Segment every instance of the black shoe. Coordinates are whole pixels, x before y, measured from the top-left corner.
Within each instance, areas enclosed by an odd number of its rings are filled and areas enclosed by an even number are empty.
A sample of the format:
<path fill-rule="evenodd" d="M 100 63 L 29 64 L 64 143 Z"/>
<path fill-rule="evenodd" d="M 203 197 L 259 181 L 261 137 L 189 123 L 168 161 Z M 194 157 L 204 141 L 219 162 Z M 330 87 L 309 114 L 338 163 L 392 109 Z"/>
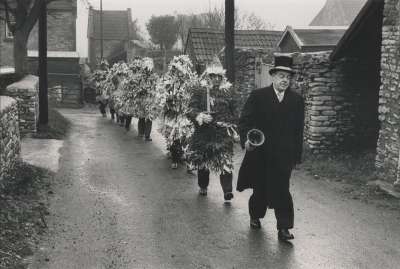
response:
<path fill-rule="evenodd" d="M 207 196 L 207 188 L 200 188 L 199 193 L 199 195 L 203 196 Z"/>
<path fill-rule="evenodd" d="M 152 138 L 148 137 L 147 138 L 146 136 L 145 141 L 152 141 Z"/>
<path fill-rule="evenodd" d="M 279 229 L 278 232 L 278 239 L 282 241 L 286 241 L 294 239 L 294 235 L 290 233 L 288 229 Z"/>
<path fill-rule="evenodd" d="M 261 223 L 259 219 L 255 219 L 251 218 L 250 221 L 250 227 L 253 229 L 260 229 L 261 227 Z"/>
<path fill-rule="evenodd" d="M 228 193 L 224 193 L 224 199 L 225 201 L 229 201 L 234 197 L 232 192 L 226 192 Z"/>

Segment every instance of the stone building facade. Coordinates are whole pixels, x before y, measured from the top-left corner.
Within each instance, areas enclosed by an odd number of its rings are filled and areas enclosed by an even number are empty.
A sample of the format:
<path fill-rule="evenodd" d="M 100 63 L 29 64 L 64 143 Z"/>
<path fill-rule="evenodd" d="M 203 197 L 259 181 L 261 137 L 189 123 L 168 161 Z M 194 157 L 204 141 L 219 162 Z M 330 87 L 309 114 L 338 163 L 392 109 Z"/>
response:
<path fill-rule="evenodd" d="M 385 0 L 385 4 L 383 12 L 382 46 L 381 47 L 382 52 L 381 57 L 381 88 L 379 94 L 379 118 L 381 126 L 378 143 L 376 161 L 376 165 L 382 177 L 391 182 L 396 182 L 396 185 L 400 185 L 400 106 L 400 51 L 400 0 Z"/>
<path fill-rule="evenodd" d="M 128 52 L 130 49 L 130 41 L 132 37 L 132 13 L 130 7 L 125 10 L 103 10 L 101 17 L 100 14 L 100 10 L 89 9 L 88 35 L 89 43 L 89 62 L 92 68 L 97 68 L 101 59 L 101 46 L 103 46 L 103 58 L 112 63 L 116 62 L 120 60 L 127 61 L 128 57 Z M 102 18 L 102 24 L 103 28 L 101 30 L 100 18 Z"/>
<path fill-rule="evenodd" d="M 20 157 L 20 152 L 21 148 L 20 143 L 20 137 L 18 121 L 18 108 L 17 101 L 11 97 L 5 96 L 0 96 L 0 152 L 0 183 L 4 178 L 4 177 L 10 174 L 15 166 Z"/>

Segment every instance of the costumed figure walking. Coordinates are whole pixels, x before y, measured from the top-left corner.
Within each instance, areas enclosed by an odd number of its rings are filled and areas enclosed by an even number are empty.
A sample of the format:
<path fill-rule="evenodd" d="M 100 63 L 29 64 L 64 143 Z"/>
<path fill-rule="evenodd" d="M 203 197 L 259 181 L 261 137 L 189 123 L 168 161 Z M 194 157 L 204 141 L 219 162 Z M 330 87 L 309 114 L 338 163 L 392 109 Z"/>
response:
<path fill-rule="evenodd" d="M 198 184 L 200 188 L 199 195 L 207 195 L 207 189 L 209 184 L 210 170 L 217 172 L 220 176 L 220 181 L 224 195 L 224 201 L 230 201 L 233 197 L 232 189 L 233 151 L 233 145 L 238 136 L 236 132 L 235 119 L 237 114 L 235 107 L 233 87 L 227 80 L 225 76 L 225 71 L 220 64 L 214 63 L 208 67 L 202 75 L 199 87 L 193 91 L 190 102 L 188 117 L 194 125 L 195 130 L 189 142 L 189 152 L 188 156 L 191 163 L 197 168 Z"/>
<path fill-rule="evenodd" d="M 124 126 L 129 132 L 132 119 L 133 116 L 137 114 L 137 101 L 135 100 L 137 97 L 137 92 L 140 91 L 140 84 L 142 64 L 142 59 L 137 58 L 127 64 L 128 68 L 126 77 L 122 83 L 122 93 L 121 98 L 122 104 L 119 117 L 122 118 L 120 125 Z"/>
<path fill-rule="evenodd" d="M 132 119 L 132 116 L 138 118 L 138 137 L 144 137 L 145 141 L 151 141 L 151 136 L 152 123 L 155 118 L 157 118 L 159 110 L 159 105 L 157 105 L 156 92 L 156 86 L 158 79 L 157 74 L 153 72 L 154 66 L 153 59 L 146 57 L 142 59 L 135 59 L 129 66 L 131 71 L 131 75 L 127 81 L 129 92 L 127 96 L 127 105 L 125 111 L 126 116 L 125 121 L 125 126 L 128 130 Z"/>
<path fill-rule="evenodd" d="M 100 64 L 100 69 L 95 70 L 90 76 L 90 81 L 95 85 L 96 89 L 96 101 L 99 105 L 99 110 L 103 117 L 106 117 L 106 107 L 108 103 L 109 97 L 109 95 L 107 95 L 107 91 L 104 90 L 104 88 L 107 78 L 109 67 L 107 61 L 103 60 Z"/>
<path fill-rule="evenodd" d="M 127 77 L 129 73 L 129 69 L 126 63 L 115 63 L 110 70 L 110 74 L 113 87 L 110 87 L 110 92 L 109 107 L 112 121 L 116 118 L 118 124 L 123 124 L 123 116 L 122 109 L 124 104 L 122 98 L 123 92 L 122 88 L 124 84 L 123 82 Z"/>
<path fill-rule="evenodd" d="M 178 168 L 178 163 L 182 162 L 188 144 L 188 140 L 193 132 L 193 126 L 191 122 L 187 117 L 189 106 L 191 91 L 198 81 L 197 76 L 192 70 L 192 63 L 187 55 L 180 55 L 173 58 L 169 64 L 167 73 L 160 80 L 158 84 L 158 100 L 162 107 L 161 120 L 161 132 L 165 138 L 172 161 L 171 168 L 174 169 Z"/>
<path fill-rule="evenodd" d="M 159 109 L 159 105 L 156 98 L 156 87 L 158 80 L 157 74 L 153 72 L 154 66 L 154 61 L 150 58 L 146 57 L 141 60 L 141 62 L 138 79 L 138 87 L 135 92 L 134 97 L 134 105 L 135 109 L 134 116 L 138 118 L 138 133 L 139 137 L 144 137 L 145 141 L 151 141 L 152 121 L 158 117 Z"/>

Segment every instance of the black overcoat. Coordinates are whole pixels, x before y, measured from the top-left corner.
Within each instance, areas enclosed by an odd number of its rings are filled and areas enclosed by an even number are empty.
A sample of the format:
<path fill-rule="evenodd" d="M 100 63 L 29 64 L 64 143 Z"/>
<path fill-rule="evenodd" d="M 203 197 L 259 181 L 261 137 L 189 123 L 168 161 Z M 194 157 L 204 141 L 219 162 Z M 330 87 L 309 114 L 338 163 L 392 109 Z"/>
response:
<path fill-rule="evenodd" d="M 302 97 L 289 89 L 285 92 L 283 100 L 279 102 L 272 86 L 258 89 L 251 92 L 242 111 L 239 124 L 239 128 L 242 148 L 244 147 L 248 131 L 253 128 L 257 128 L 263 132 L 266 139 L 264 144 L 251 151 L 247 151 L 239 171 L 237 187 L 238 192 L 250 188 L 261 188 L 265 189 L 269 207 L 274 207 L 280 203 L 281 197 L 289 193 L 289 181 L 291 172 L 294 165 L 301 162 L 303 139 L 304 113 L 304 103 Z"/>

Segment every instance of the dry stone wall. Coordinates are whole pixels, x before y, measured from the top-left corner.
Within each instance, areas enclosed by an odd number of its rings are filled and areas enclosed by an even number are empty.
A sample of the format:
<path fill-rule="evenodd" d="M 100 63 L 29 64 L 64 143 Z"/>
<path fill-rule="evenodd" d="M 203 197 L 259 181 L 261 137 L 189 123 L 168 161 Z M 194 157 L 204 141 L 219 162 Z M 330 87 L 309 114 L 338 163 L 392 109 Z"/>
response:
<path fill-rule="evenodd" d="M 374 97 L 370 94 L 374 89 L 368 77 L 371 67 L 358 59 L 344 59 L 333 62 L 329 59 L 331 51 L 312 53 L 300 53 L 294 55 L 294 68 L 297 72 L 293 82 L 296 91 L 303 95 L 305 103 L 305 142 L 314 153 L 325 153 L 351 150 L 368 147 L 375 147 L 377 128 L 377 107 L 367 107 L 374 102 Z"/>
<path fill-rule="evenodd" d="M 0 181 L 4 180 L 4 177 L 12 173 L 14 167 L 19 159 L 20 155 L 20 138 L 18 118 L 18 105 L 16 100 L 10 97 L 6 96 L 0 96 L 0 163 Z"/>
<path fill-rule="evenodd" d="M 235 50 L 235 87 L 237 88 L 238 96 L 238 106 L 241 110 L 250 92 L 256 88 L 255 73 L 257 70 L 257 61 L 260 60 L 265 63 L 271 63 L 273 60 L 273 50 L 257 49 L 253 49 L 239 48 Z"/>
<path fill-rule="evenodd" d="M 4 92 L 5 95 L 15 98 L 18 102 L 19 124 L 20 131 L 21 135 L 27 135 L 36 133 L 37 129 L 38 115 L 38 85 L 39 81 L 37 76 L 28 75 L 21 80 L 8 86 Z"/>
<path fill-rule="evenodd" d="M 381 123 L 381 127 L 379 135 L 376 160 L 376 165 L 383 178 L 391 182 L 397 181 L 399 184 L 400 174 L 400 161 L 399 157 L 400 149 L 400 103 L 400 84 L 399 86 L 400 78 L 400 0 L 385 0 L 382 38 L 381 73 L 381 87 L 379 95 L 379 119 Z"/>

